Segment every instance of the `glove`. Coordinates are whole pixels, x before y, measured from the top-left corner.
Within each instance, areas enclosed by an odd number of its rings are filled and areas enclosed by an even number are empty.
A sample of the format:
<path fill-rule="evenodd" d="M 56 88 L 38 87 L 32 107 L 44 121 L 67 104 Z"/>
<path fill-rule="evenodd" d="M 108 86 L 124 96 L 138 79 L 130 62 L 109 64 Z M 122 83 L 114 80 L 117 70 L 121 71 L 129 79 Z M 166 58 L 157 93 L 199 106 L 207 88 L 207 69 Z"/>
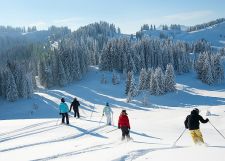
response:
<path fill-rule="evenodd" d="M 60 115 L 62 115 L 61 111 L 59 114 Z"/>
<path fill-rule="evenodd" d="M 118 128 L 119 129 L 120 129 L 119 125 Z"/>
<path fill-rule="evenodd" d="M 207 117 L 206 119 L 207 123 L 209 120 Z"/>
<path fill-rule="evenodd" d="M 104 114 L 101 115 L 104 116 Z"/>

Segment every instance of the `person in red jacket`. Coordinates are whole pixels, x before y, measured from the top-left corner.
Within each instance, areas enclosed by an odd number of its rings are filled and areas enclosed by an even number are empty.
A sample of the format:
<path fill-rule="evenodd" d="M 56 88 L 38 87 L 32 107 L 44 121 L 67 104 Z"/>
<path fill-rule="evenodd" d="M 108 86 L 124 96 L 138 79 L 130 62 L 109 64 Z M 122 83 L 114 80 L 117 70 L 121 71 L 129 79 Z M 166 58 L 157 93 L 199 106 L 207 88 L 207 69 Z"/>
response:
<path fill-rule="evenodd" d="M 130 140 L 130 134 L 129 136 L 130 126 L 129 119 L 127 115 L 126 110 L 122 110 L 122 111 L 119 117 L 118 124 L 118 128 L 121 129 L 122 133 L 122 140 L 126 139 L 125 138 L 126 135 L 127 140 Z"/>

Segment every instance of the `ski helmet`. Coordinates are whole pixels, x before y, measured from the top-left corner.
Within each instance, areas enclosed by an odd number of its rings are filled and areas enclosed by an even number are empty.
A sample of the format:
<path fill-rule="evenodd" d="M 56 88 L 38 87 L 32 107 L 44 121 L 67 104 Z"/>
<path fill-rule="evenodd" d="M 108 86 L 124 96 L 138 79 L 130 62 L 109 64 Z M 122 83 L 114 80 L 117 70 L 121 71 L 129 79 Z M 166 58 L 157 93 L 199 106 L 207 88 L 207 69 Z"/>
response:
<path fill-rule="evenodd" d="M 198 108 L 194 108 L 193 111 L 195 111 L 198 115 L 199 113 L 200 112 Z"/>

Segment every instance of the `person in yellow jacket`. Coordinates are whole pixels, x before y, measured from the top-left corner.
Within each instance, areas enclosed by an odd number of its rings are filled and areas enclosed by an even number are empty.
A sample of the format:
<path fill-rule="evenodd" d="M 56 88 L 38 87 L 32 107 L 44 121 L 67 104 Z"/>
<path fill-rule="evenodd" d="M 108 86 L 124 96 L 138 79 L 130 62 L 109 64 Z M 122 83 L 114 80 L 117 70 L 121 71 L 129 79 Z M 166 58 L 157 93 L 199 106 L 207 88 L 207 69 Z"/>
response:
<path fill-rule="evenodd" d="M 199 116 L 199 110 L 196 108 L 192 110 L 190 115 L 187 116 L 184 123 L 185 124 L 185 128 L 188 129 L 189 129 L 191 136 L 195 144 L 204 144 L 204 142 L 202 134 L 199 127 L 200 124 L 199 121 L 202 123 L 206 123 L 210 120 L 208 118 L 204 119 L 203 118 L 200 114 Z"/>

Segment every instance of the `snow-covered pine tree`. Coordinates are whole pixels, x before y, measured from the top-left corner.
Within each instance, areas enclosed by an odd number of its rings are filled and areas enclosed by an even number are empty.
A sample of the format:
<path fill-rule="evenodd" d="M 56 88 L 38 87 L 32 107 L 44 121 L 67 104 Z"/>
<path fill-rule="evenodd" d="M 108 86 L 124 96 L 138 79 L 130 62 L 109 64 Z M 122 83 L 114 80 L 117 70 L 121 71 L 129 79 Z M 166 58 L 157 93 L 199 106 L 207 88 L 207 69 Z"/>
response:
<path fill-rule="evenodd" d="M 202 79 L 203 75 L 202 77 L 203 67 L 203 66 L 205 59 L 205 53 L 200 53 L 197 59 L 197 61 L 195 61 L 195 69 L 197 73 L 198 78 L 201 79 Z"/>
<path fill-rule="evenodd" d="M 7 69 L 4 68 L 1 73 L 2 77 L 2 79 L 0 83 L 2 84 L 0 84 L 1 88 L 1 95 L 3 98 L 7 98 L 7 93 L 6 95 L 7 89 L 7 85 L 8 77 L 8 73 Z"/>
<path fill-rule="evenodd" d="M 67 82 L 66 77 L 66 76 L 63 65 L 60 58 L 58 58 L 58 84 L 61 86 L 65 86 Z"/>
<path fill-rule="evenodd" d="M 142 90 L 146 89 L 146 85 L 147 75 L 146 69 L 142 68 L 140 73 L 139 80 L 139 85 L 138 89 L 141 90 Z"/>
<path fill-rule="evenodd" d="M 159 66 L 157 69 L 156 67 L 155 74 L 156 88 L 155 94 L 157 95 L 161 95 L 165 93 L 165 77 L 163 73 L 161 68 Z"/>
<path fill-rule="evenodd" d="M 8 75 L 7 79 L 6 92 L 6 99 L 11 102 L 12 102 L 16 101 L 19 97 L 18 98 L 18 93 L 14 77 L 11 71 L 10 70 L 9 68 L 7 71 L 7 77 Z"/>
<path fill-rule="evenodd" d="M 77 44 L 81 46 L 78 46 L 78 48 L 79 48 L 77 52 L 78 52 L 78 56 L 80 67 L 81 73 L 83 74 L 87 72 L 88 68 L 88 65 L 87 54 L 88 56 L 87 51 L 88 53 L 87 48 L 84 41 L 83 40 L 81 44 Z"/>
<path fill-rule="evenodd" d="M 154 74 L 154 72 L 153 68 L 148 68 L 147 72 L 146 81 L 146 85 L 145 89 L 150 90 L 151 83 L 151 79 Z"/>
<path fill-rule="evenodd" d="M 131 92 L 128 92 L 127 97 L 127 103 L 131 102 L 133 97 L 132 98 Z"/>
<path fill-rule="evenodd" d="M 224 71 L 221 61 L 221 55 L 219 54 L 215 54 L 211 57 L 213 65 L 212 68 L 212 70 L 214 82 L 219 83 L 223 82 L 224 80 Z"/>
<path fill-rule="evenodd" d="M 175 84 L 176 86 L 175 78 L 174 69 L 172 65 L 173 64 L 168 64 L 166 69 L 165 76 L 165 92 L 172 92 L 176 90 Z"/>
<path fill-rule="evenodd" d="M 127 68 L 129 71 L 133 71 L 134 74 L 135 72 L 136 74 L 137 70 L 133 57 L 133 55 L 132 50 L 130 44 L 128 44 L 128 48 L 126 52 L 127 52 L 127 59 L 128 61 Z"/>
<path fill-rule="evenodd" d="M 38 64 L 38 74 L 40 82 L 40 84 L 44 86 L 45 87 L 47 87 L 47 80 L 46 69 L 46 65 L 44 60 L 40 60 L 40 62 Z"/>
<path fill-rule="evenodd" d="M 111 41 L 109 42 L 104 46 L 100 59 L 100 66 L 99 64 L 100 70 L 104 70 L 111 71 L 112 69 L 111 56 L 112 58 L 112 43 Z"/>
<path fill-rule="evenodd" d="M 80 63 L 78 57 L 77 52 L 73 51 L 74 52 L 72 58 L 73 64 L 71 66 L 71 71 L 73 78 L 73 80 L 80 80 L 82 77 L 82 75 L 80 67 Z"/>
<path fill-rule="evenodd" d="M 20 74 L 20 76 L 21 74 L 20 79 L 21 77 L 20 84 L 19 88 L 17 84 L 17 89 L 19 93 L 19 96 L 23 98 L 28 98 L 28 92 L 27 79 L 26 75 L 25 68 L 24 66 L 21 66 Z"/>
<path fill-rule="evenodd" d="M 125 89 L 125 94 L 127 95 L 129 93 L 132 79 L 133 77 L 133 72 L 131 71 L 130 70 L 127 74 L 126 84 Z"/>
<path fill-rule="evenodd" d="M 157 84 L 156 79 L 155 71 L 153 71 L 151 75 L 150 83 L 150 87 L 149 90 L 152 95 L 156 95 Z"/>
<path fill-rule="evenodd" d="M 26 74 L 26 79 L 27 93 L 27 97 L 30 98 L 32 97 L 33 91 L 33 83 L 32 76 L 32 72 Z"/>
<path fill-rule="evenodd" d="M 210 85 L 213 84 L 214 81 L 213 78 L 212 70 L 211 65 L 209 58 L 209 55 L 208 54 L 204 55 L 206 56 L 205 59 L 203 66 L 202 79 L 203 82 Z"/>
<path fill-rule="evenodd" d="M 132 75 L 130 86 L 128 94 L 129 92 L 133 98 L 134 97 L 137 96 L 138 92 L 137 85 L 136 86 L 134 75 Z"/>

